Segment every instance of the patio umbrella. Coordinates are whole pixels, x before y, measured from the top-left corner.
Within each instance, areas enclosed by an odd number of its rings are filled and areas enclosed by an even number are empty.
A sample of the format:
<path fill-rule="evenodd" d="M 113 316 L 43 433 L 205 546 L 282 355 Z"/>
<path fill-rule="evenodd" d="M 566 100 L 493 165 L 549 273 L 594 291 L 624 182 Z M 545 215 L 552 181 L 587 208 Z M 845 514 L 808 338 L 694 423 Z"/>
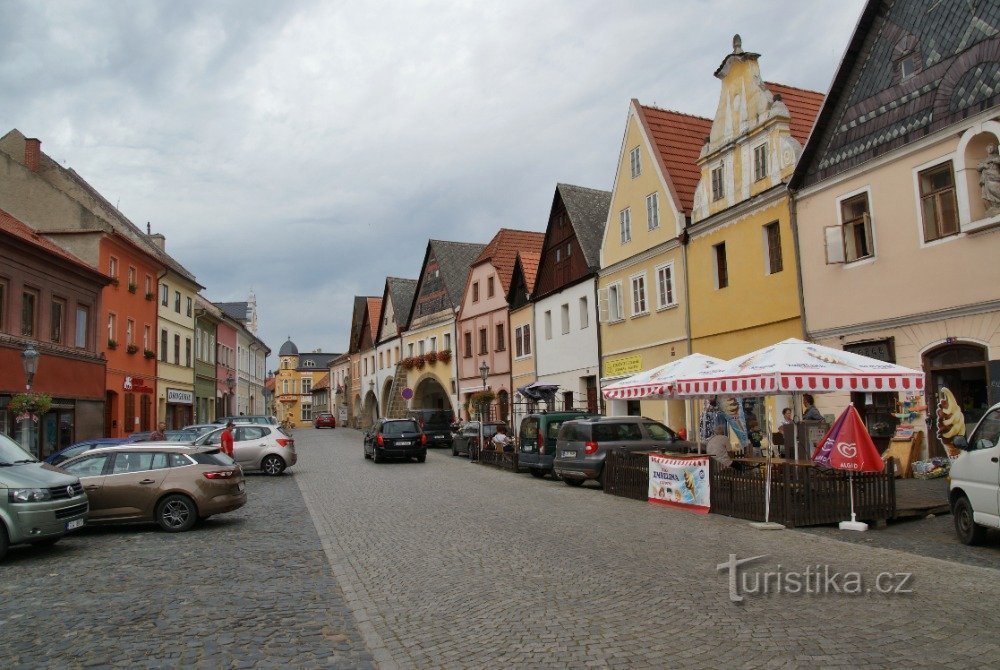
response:
<path fill-rule="evenodd" d="M 851 520 L 839 523 L 842 530 L 867 530 L 867 524 L 857 521 L 854 507 L 853 472 L 882 472 L 884 463 L 857 411 L 852 404 L 844 410 L 830 429 L 817 445 L 812 457 L 817 464 L 848 471 L 851 508 Z"/>

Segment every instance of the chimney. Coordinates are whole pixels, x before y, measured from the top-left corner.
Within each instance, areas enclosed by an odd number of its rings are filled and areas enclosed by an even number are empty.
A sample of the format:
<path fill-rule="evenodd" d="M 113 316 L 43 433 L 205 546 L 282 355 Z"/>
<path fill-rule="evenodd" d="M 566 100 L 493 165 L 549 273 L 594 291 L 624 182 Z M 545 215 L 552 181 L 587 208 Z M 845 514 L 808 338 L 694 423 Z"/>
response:
<path fill-rule="evenodd" d="M 165 235 L 157 233 L 157 234 L 148 235 L 153 244 L 158 247 L 161 251 L 165 251 Z"/>
<path fill-rule="evenodd" d="M 25 138 L 25 164 L 28 169 L 33 172 L 37 172 L 39 167 L 41 151 L 40 149 L 41 141 L 36 138 Z"/>

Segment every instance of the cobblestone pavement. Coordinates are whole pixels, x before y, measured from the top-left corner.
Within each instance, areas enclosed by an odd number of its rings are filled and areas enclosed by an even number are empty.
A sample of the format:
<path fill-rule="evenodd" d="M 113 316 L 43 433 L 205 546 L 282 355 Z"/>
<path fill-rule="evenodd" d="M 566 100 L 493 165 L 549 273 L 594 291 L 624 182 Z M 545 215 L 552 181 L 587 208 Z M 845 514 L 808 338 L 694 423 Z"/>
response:
<path fill-rule="evenodd" d="M 330 561 L 373 657 L 381 668 L 578 667 L 907 667 L 981 667 L 999 653 L 1000 582 L 996 568 L 959 564 L 907 552 L 840 541 L 812 533 L 754 530 L 746 522 L 713 515 L 699 515 L 606 495 L 588 485 L 581 489 L 476 465 L 442 451 L 432 451 L 426 463 L 375 464 L 363 459 L 360 432 L 342 428 L 332 431 L 300 431 L 296 436 L 301 458 L 295 480 L 302 489 Z M 743 603 L 730 602 L 728 572 L 716 569 L 734 554 L 739 558 L 767 556 L 743 567 L 735 582 Z M 827 574 L 840 572 L 840 589 L 855 589 L 851 570 L 862 577 L 861 594 L 829 593 Z M 768 580 L 770 594 L 757 594 L 764 570 L 784 576 Z M 878 594 L 876 586 L 900 586 L 911 593 Z M 814 577 L 798 576 L 799 594 L 789 576 L 810 569 Z M 890 581 L 875 581 L 881 572 L 892 573 Z"/>
<path fill-rule="evenodd" d="M 4 669 L 49 667 L 198 668 L 293 668 L 372 667 L 372 661 L 330 568 L 295 481 L 304 467 L 298 465 L 281 478 L 247 475 L 248 504 L 235 512 L 214 517 L 188 533 L 168 534 L 151 525 L 82 529 L 50 548 L 12 547 L 0 570 L 0 664 Z"/>

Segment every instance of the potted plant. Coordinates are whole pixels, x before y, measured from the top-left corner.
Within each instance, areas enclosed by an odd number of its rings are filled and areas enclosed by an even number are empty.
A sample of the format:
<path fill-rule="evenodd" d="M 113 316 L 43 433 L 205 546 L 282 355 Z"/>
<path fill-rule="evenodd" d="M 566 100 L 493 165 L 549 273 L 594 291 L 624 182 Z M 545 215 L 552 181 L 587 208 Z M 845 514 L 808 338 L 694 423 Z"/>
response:
<path fill-rule="evenodd" d="M 116 349 L 118 344 L 116 340 L 109 338 L 107 344 L 108 348 L 113 350 Z"/>
<path fill-rule="evenodd" d="M 432 350 L 428 352 L 424 355 L 424 358 L 427 363 L 433 363 L 437 362 L 438 358 L 437 352 Z"/>
<path fill-rule="evenodd" d="M 156 356 L 155 351 L 148 349 L 144 349 L 144 350 L 143 354 L 146 359 L 152 359 Z"/>
<path fill-rule="evenodd" d="M 15 420 L 19 422 L 29 418 L 37 424 L 39 415 L 43 415 L 48 412 L 51 407 L 52 401 L 50 396 L 46 394 L 28 392 L 16 394 L 12 397 L 8 404 L 7 409 L 11 412 L 15 414 Z"/>
<path fill-rule="evenodd" d="M 137 289 L 137 285 L 134 283 L 129 283 L 127 288 L 130 293 L 136 293 Z"/>
<path fill-rule="evenodd" d="M 411 357 L 407 357 L 401 360 L 403 367 L 407 370 L 412 370 L 415 366 L 415 360 Z"/>
<path fill-rule="evenodd" d="M 421 356 L 416 356 L 413 360 L 414 367 L 418 369 L 423 369 L 425 364 L 425 359 Z"/>
<path fill-rule="evenodd" d="M 476 392 L 470 395 L 469 400 L 471 406 L 477 410 L 489 406 L 494 401 L 496 396 L 492 390 L 487 389 L 487 390 Z"/>
<path fill-rule="evenodd" d="M 445 349 L 437 353 L 437 360 L 441 362 L 446 363 L 450 362 L 452 354 L 451 350 Z"/>
<path fill-rule="evenodd" d="M 126 350 L 128 354 L 134 354 L 138 352 L 138 348 L 137 345 L 131 343 L 127 345 Z"/>
<path fill-rule="evenodd" d="M 151 292 L 146 292 L 145 297 L 145 299 L 149 301 L 153 301 L 155 299 L 155 295 L 154 293 L 150 291 Z"/>

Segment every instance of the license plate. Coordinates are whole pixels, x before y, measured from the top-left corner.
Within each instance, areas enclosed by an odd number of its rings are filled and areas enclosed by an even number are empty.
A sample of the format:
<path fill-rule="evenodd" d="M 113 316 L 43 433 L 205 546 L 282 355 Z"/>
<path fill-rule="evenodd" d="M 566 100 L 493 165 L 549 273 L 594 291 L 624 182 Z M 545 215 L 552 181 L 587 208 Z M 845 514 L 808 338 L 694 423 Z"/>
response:
<path fill-rule="evenodd" d="M 245 483 L 243 482 L 239 482 L 237 487 L 239 492 L 243 492 L 245 489 Z"/>
<path fill-rule="evenodd" d="M 411 446 L 412 442 L 410 441 L 397 441 L 395 446 Z"/>
<path fill-rule="evenodd" d="M 434 439 L 444 439 L 447 437 L 444 435 L 436 435 L 435 434 Z"/>
<path fill-rule="evenodd" d="M 562 451 L 561 454 L 563 458 L 575 458 L 578 452 L 574 451 Z"/>
<path fill-rule="evenodd" d="M 82 527 L 84 526 L 84 519 L 77 519 L 73 520 L 67 522 L 66 527 L 67 531 Z"/>

